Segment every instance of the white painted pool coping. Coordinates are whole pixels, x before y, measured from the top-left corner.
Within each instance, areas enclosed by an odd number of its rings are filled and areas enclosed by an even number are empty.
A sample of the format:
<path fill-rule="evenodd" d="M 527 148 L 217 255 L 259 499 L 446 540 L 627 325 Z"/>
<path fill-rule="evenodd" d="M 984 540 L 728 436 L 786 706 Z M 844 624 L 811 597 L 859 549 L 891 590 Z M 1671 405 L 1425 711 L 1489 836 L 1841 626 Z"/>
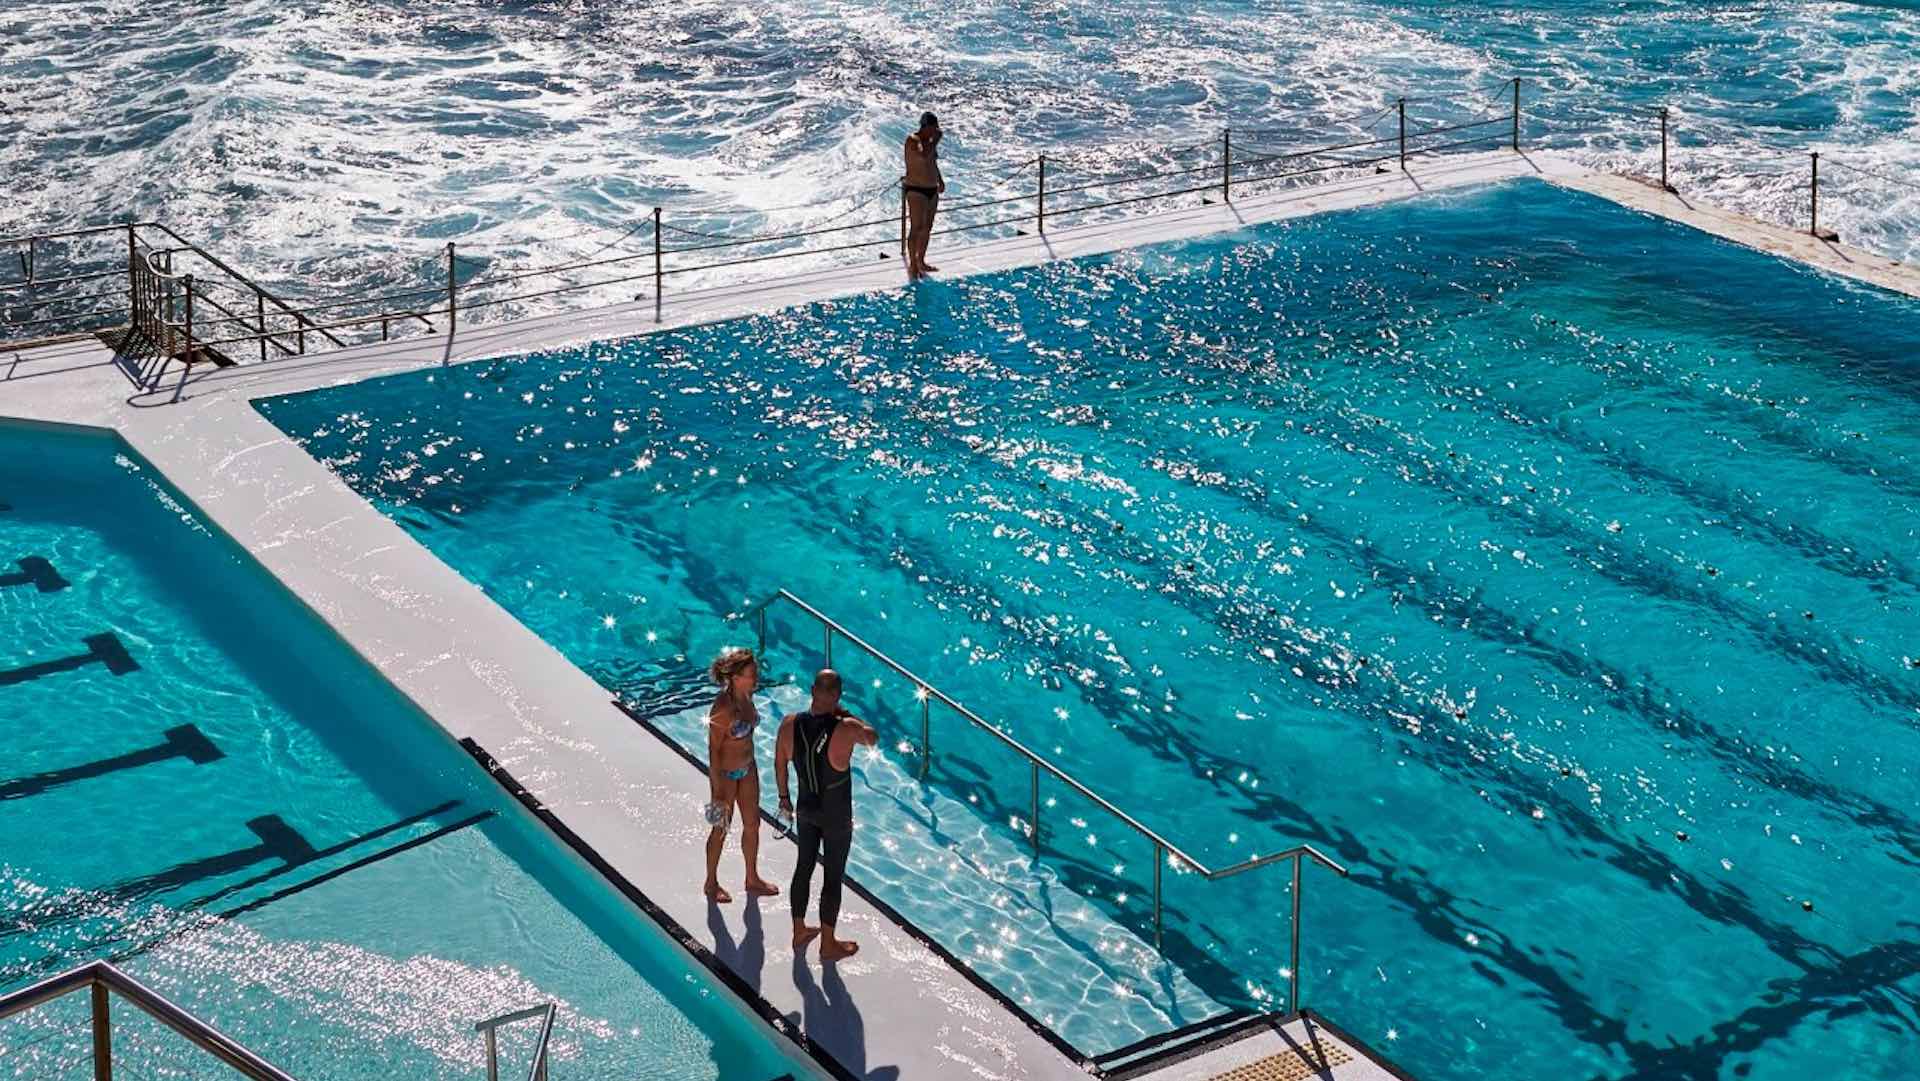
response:
<path fill-rule="evenodd" d="M 113 429 L 449 734 L 483 746 L 568 828 L 709 950 L 746 935 L 743 899 L 721 910 L 724 922 L 710 926 L 695 808 L 704 798 L 697 773 L 613 706 L 608 692 L 355 493 L 251 407 L 254 399 L 428 367 L 642 333 L 903 285 L 900 267 L 889 261 L 667 296 L 657 315 L 653 301 L 460 329 L 450 338 L 440 335 L 207 372 L 172 395 L 140 394 L 103 347 L 89 340 L 0 356 L 0 417 Z M 760 996 L 783 1016 L 804 1020 L 808 1035 L 853 1076 L 950 1077 L 1062 1080 L 1088 1073 L 876 909 L 849 895 L 842 924 L 867 947 L 828 987 L 816 959 L 798 968 L 784 942 L 785 899 L 764 905 L 765 966 L 750 975 Z M 1202 206 L 938 252 L 946 276 L 976 274 L 1224 231 L 1278 219 L 1389 202 L 1426 191 L 1533 175 L 1831 271 L 1920 297 L 1920 270 L 1685 200 L 1638 181 L 1592 173 L 1554 154 L 1501 151 L 1414 161 L 1410 169 Z M 1258 1042 L 1188 1061 L 1154 1076 L 1199 1078 L 1204 1063 L 1237 1064 Z M 768 878 L 783 883 L 791 867 L 792 846 L 770 840 L 763 853 Z M 1356 1064 L 1323 1074 L 1339 1081 L 1387 1076 L 1356 1055 Z M 731 850 L 723 867 L 737 878 L 738 854 Z"/>

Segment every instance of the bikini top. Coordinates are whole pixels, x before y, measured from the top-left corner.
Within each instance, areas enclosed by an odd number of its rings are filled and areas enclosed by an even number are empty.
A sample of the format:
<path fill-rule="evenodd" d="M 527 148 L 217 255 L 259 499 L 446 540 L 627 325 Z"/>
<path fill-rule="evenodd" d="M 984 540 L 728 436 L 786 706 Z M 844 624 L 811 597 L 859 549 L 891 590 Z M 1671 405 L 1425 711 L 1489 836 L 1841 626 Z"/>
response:
<path fill-rule="evenodd" d="M 759 716 L 756 707 L 749 718 L 740 718 L 736 712 L 735 718 L 729 727 L 728 732 L 729 738 L 740 740 L 749 739 L 759 723 Z"/>

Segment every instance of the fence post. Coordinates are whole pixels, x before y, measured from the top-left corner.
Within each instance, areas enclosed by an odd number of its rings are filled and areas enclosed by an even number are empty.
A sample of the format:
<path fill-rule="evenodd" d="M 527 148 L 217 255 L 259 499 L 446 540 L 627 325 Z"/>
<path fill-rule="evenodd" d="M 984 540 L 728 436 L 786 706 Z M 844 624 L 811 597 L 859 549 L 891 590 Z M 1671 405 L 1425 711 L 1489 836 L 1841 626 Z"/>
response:
<path fill-rule="evenodd" d="M 93 1081 L 112 1081 L 111 1021 L 107 985 L 96 981 L 90 985 Z"/>
<path fill-rule="evenodd" d="M 1156 839 L 1154 847 L 1153 904 L 1155 949 L 1163 953 L 1163 933 L 1162 868 L 1167 858 L 1164 847 Z"/>
<path fill-rule="evenodd" d="M 1669 191 L 1673 190 L 1669 181 L 1668 161 L 1669 153 L 1668 148 L 1669 130 L 1669 107 L 1662 106 L 1659 113 L 1660 121 L 1661 153 L 1661 185 L 1663 190 Z"/>
<path fill-rule="evenodd" d="M 449 241 L 446 248 L 448 316 L 449 338 L 452 339 L 457 319 L 457 281 L 454 242 Z"/>
<path fill-rule="evenodd" d="M 265 321 L 264 302 L 264 295 L 256 288 L 256 314 L 260 337 L 259 344 L 260 361 L 265 362 L 267 358 L 267 326 Z"/>
<path fill-rule="evenodd" d="M 1222 192 L 1223 202 L 1230 203 L 1231 159 L 1231 145 L 1230 128 L 1223 129 L 1223 171 Z"/>
<path fill-rule="evenodd" d="M 23 259 L 23 271 L 26 279 L 26 283 L 30 288 L 34 283 L 34 270 L 36 238 L 30 235 L 27 239 L 26 249 Z"/>
<path fill-rule="evenodd" d="M 1819 178 L 1818 173 L 1819 151 L 1810 151 L 1811 169 L 1810 196 L 1810 234 L 1817 238 L 1819 234 L 1818 221 L 1818 194 Z"/>
<path fill-rule="evenodd" d="M 1045 154 L 1040 154 L 1038 160 L 1037 232 L 1044 237 L 1045 198 L 1046 190 L 1046 163 Z"/>
<path fill-rule="evenodd" d="M 1516 152 L 1520 150 L 1520 120 L 1521 116 L 1520 93 L 1521 80 L 1518 76 L 1512 80 L 1513 84 L 1512 92 L 1513 96 L 1512 115 L 1512 147 Z"/>
<path fill-rule="evenodd" d="M 1299 987 L 1300 971 L 1299 946 L 1300 938 L 1301 890 L 1301 856 L 1295 855 L 1292 861 L 1292 912 L 1291 925 L 1289 1010 L 1297 1014 L 1301 1008 Z"/>
<path fill-rule="evenodd" d="M 127 228 L 129 311 L 129 327 L 138 327 L 140 308 L 140 281 L 137 268 L 138 254 L 137 250 L 136 229 L 134 223 L 129 222 Z"/>
<path fill-rule="evenodd" d="M 656 206 L 653 211 L 653 240 L 655 276 L 656 324 L 662 321 L 663 289 L 663 274 L 661 220 L 662 214 L 661 208 Z"/>
<path fill-rule="evenodd" d="M 1041 833 L 1039 813 L 1040 806 L 1039 797 L 1040 769 L 1038 761 L 1031 761 L 1030 766 L 1031 787 L 1030 798 L 1030 828 L 1033 854 L 1036 861 L 1040 857 Z"/>
<path fill-rule="evenodd" d="M 922 705 L 921 779 L 923 781 L 928 777 L 932 752 L 930 733 L 930 706 L 931 694 L 923 685 L 920 689 L 919 695 Z"/>
<path fill-rule="evenodd" d="M 194 361 L 194 321 L 193 314 L 194 280 L 191 274 L 183 276 L 184 300 L 185 362 L 189 367 Z"/>
<path fill-rule="evenodd" d="M 1407 165 L 1406 130 L 1406 103 L 1404 97 L 1397 100 L 1399 124 L 1399 161 L 1401 169 L 1405 172 Z"/>

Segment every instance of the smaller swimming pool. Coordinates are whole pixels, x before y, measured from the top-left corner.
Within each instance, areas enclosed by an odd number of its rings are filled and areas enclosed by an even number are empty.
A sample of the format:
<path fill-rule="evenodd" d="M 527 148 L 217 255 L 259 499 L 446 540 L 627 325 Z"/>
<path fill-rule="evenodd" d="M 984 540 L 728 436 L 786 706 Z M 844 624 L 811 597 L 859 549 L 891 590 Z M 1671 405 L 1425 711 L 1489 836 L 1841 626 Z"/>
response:
<path fill-rule="evenodd" d="M 551 839 L 459 749 L 110 435 L 0 426 L 0 838 L 0 993 L 99 957 L 114 962 L 297 1077 L 472 1079 L 484 1069 L 476 1021 L 533 1004 L 559 1002 L 553 1063 L 568 1076 L 689 1081 L 817 1076 L 814 1068 L 743 1011 L 676 945 Z M 0 1023 L 0 1078 L 72 1077 L 90 1059 L 83 996 Z M 135 1078 L 205 1077 L 212 1063 L 130 1012 L 116 1023 L 116 1066 Z M 503 1032 L 503 1069 L 524 1061 L 532 1029 Z"/>

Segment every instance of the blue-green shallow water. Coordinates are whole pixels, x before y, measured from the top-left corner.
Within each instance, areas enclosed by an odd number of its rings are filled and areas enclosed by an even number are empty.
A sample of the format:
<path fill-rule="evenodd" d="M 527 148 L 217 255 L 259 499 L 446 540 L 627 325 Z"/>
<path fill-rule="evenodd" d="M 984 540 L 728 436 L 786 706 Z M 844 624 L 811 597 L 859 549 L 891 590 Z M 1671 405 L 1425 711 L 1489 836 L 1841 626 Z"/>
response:
<path fill-rule="evenodd" d="M 811 599 L 1203 858 L 1222 862 L 1308 840 L 1353 866 L 1350 881 L 1309 874 L 1304 997 L 1426 1079 L 1547 1076 L 1788 1078 L 1838 1068 L 1855 1078 L 1910 1077 L 1920 996 L 1920 928 L 1915 927 L 1920 664 L 1915 306 L 1572 193 L 1528 180 L 1195 241 L 874 295 L 617 343 L 392 378 L 264 403 L 266 412 L 435 551 L 608 685 L 640 698 L 683 686 L 714 648 L 745 633 L 722 618 L 779 586 Z M 1171 877 L 1170 950 L 1189 975 L 1222 1000 L 1269 1005 L 1283 989 L 1286 896 L 1278 873 L 1207 884 Z M 1151 856 L 1080 808 L 1053 818 L 1049 857 L 1071 880 L 1138 927 Z M 935 730 L 935 782 L 1009 824 L 1026 815 L 1025 769 L 949 723 Z M 774 637 L 797 667 L 818 640 L 799 623 L 776 622 Z M 918 722 L 912 701 L 871 692 L 862 670 L 860 706 Z"/>
<path fill-rule="evenodd" d="M 0 576 L 38 558 L 57 575 L 0 587 L 0 992 L 105 956 L 299 1078 L 474 1078 L 484 1074 L 475 1020 L 558 999 L 554 1072 L 601 1077 L 768 1079 L 798 1069 L 662 935 L 556 845 L 454 745 L 219 536 L 213 535 L 112 438 L 0 426 Z M 0 1078 L 80 1077 L 89 1067 L 83 1002 L 0 1022 Z M 220 1067 L 124 1010 L 114 1039 L 121 1073 L 151 1079 L 211 1076 Z M 115 673 L 99 662 L 24 679 L 20 668 L 86 653 L 85 638 L 111 633 L 134 667 Z M 506 1034 L 507 1069 L 526 1069 L 527 1029 Z M 200 748 L 193 754 L 136 756 L 187 725 L 171 746 Z M 280 829 L 248 824 L 278 815 Z"/>

